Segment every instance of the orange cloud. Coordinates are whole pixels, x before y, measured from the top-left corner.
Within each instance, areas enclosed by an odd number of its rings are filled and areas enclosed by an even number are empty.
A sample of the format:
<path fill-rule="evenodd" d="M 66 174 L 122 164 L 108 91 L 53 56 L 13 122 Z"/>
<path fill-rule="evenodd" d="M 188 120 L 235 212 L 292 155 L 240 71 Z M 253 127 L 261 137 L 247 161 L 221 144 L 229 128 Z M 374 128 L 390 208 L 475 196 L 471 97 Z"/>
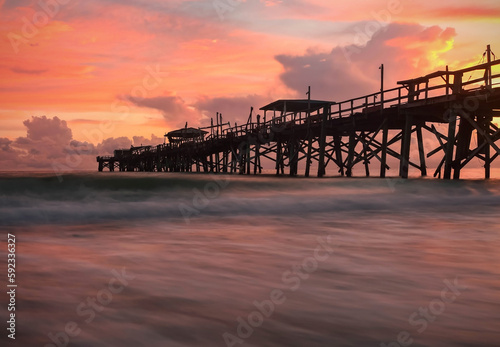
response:
<path fill-rule="evenodd" d="M 425 74 L 438 67 L 441 62 L 441 55 L 448 51 L 456 34 L 454 30 L 450 28 L 445 29 L 435 26 L 427 28 L 416 24 L 393 23 L 375 33 L 365 46 L 349 45 L 344 47 L 340 46 L 336 47 L 330 52 L 307 52 L 303 55 L 279 55 L 275 58 L 283 65 L 284 71 L 281 75 L 282 81 L 290 88 L 296 91 L 298 95 L 303 95 L 308 85 L 311 85 L 315 98 L 338 101 L 368 94 L 378 90 L 380 81 L 379 68 L 380 64 L 384 63 L 386 70 L 386 87 L 395 87 L 398 80 L 414 77 Z"/>
<path fill-rule="evenodd" d="M 477 5 L 473 6 L 462 6 L 460 7 L 456 6 L 442 7 L 434 10 L 429 13 L 432 17 L 437 18 L 448 19 L 452 18 L 463 19 L 493 19 L 497 21 L 500 17 L 500 9 L 498 6 L 494 7 L 481 7 Z"/>
<path fill-rule="evenodd" d="M 243 1 L 221 22 L 210 1 L 165 1 L 155 0 L 139 2 L 114 0 L 105 2 L 93 0 L 73 2 L 61 6 L 45 25 L 36 25 L 36 34 L 28 38 L 22 36 L 33 16 L 42 10 L 37 0 L 13 2 L 0 2 L 0 76 L 0 122 L 5 136 L 11 139 L 23 132 L 22 121 L 32 115 L 59 116 L 71 125 L 75 138 L 82 139 L 82 132 L 96 126 L 102 119 L 111 120 L 115 126 L 114 132 L 106 137 L 160 135 L 170 127 L 184 125 L 184 118 L 195 124 L 203 123 L 218 110 L 234 120 L 248 113 L 248 108 L 275 98 L 302 96 L 307 85 L 317 83 L 312 92 L 328 98 L 336 98 L 349 91 L 349 96 L 377 88 L 378 65 L 384 61 L 387 65 L 388 81 L 419 74 L 451 60 L 455 62 L 474 57 L 481 40 L 498 42 L 494 30 L 483 30 L 484 24 L 477 26 L 473 19 L 499 15 L 495 1 L 476 2 L 466 1 L 460 6 L 450 0 L 431 3 L 402 2 L 402 10 L 391 14 L 390 21 L 440 22 L 448 19 L 456 30 L 395 24 L 387 29 L 391 34 L 366 35 L 365 42 L 371 43 L 362 49 L 367 58 L 346 65 L 342 52 L 333 49 L 355 34 L 352 30 L 374 21 L 388 9 L 388 3 L 376 1 L 326 2 L 322 0 L 299 1 Z M 157 67 L 160 78 L 153 88 L 144 89 L 147 67 Z M 338 90 L 331 71 L 338 71 L 348 87 Z M 122 97 L 142 93 L 144 103 L 131 103 Z M 22 38 L 16 54 L 9 37 L 10 32 Z M 175 116 L 168 112 L 168 101 L 178 108 Z M 463 26 L 461 16 L 465 11 L 468 26 Z"/>

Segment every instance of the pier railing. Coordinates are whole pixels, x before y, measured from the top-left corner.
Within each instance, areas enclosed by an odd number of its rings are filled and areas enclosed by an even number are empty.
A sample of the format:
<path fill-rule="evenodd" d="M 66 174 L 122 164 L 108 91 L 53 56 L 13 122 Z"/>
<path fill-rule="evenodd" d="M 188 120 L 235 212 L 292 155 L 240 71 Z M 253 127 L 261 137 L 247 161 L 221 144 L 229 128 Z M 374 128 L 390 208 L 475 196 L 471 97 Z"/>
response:
<path fill-rule="evenodd" d="M 500 59 L 490 62 L 454 71 L 439 71 L 419 78 L 397 82 L 402 86 L 331 104 L 326 120 L 349 117 L 358 113 L 371 113 L 388 108 L 416 102 L 425 104 L 431 100 L 440 97 L 447 97 L 451 95 L 459 95 L 500 85 L 500 73 L 492 73 L 493 67 L 500 65 Z M 291 127 L 304 124 L 321 122 L 321 109 L 313 112 L 295 112 L 282 113 L 260 123 L 255 122 L 223 128 L 218 137 L 226 138 L 231 136 L 236 137 L 245 136 L 250 133 L 254 133 L 263 129 L 270 129 L 277 126 Z M 477 71 L 481 73 L 479 77 L 472 78 Z M 469 73 L 469 79 L 464 80 Z"/>
<path fill-rule="evenodd" d="M 438 71 L 422 77 L 398 82 L 401 86 L 338 102 L 332 102 L 326 107 L 327 112 L 326 121 L 350 117 L 356 114 L 369 114 L 393 107 L 415 103 L 426 105 L 432 99 L 465 94 L 494 87 L 500 85 L 500 69 L 493 74 L 493 69 L 500 66 L 500 60 L 496 60 L 454 71 Z M 216 132 L 214 126 L 199 129 L 213 128 L 212 133 L 207 136 L 189 139 L 180 142 L 163 144 L 155 146 L 132 147 L 133 154 L 140 154 L 145 152 L 152 153 L 162 150 L 181 147 L 185 144 L 202 143 L 209 141 L 214 141 L 242 137 L 250 134 L 269 133 L 278 128 L 283 129 L 289 129 L 301 125 L 322 123 L 324 108 L 295 112 L 275 112 L 267 120 L 265 116 L 261 121 L 231 126 L 229 122 L 218 126 Z"/>

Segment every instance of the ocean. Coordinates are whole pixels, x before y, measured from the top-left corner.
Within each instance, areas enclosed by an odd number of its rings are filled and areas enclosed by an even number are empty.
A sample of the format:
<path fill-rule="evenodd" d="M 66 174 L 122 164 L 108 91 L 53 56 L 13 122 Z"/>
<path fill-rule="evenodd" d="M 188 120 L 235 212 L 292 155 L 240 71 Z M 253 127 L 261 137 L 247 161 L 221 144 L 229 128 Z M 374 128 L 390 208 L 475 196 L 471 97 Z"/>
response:
<path fill-rule="evenodd" d="M 15 238 L 15 311 L 9 311 L 9 294 L 1 296 L 2 345 L 31 346 L 300 346 L 500 346 L 500 179 L 448 181 L 430 179 L 318 178 L 159 173 L 79 172 L 58 177 L 49 173 L 0 173 L 0 226 L 3 232 L 0 247 L 2 289 L 8 293 L 8 238 Z M 15 340 L 9 337 L 9 318 L 15 312 Z"/>

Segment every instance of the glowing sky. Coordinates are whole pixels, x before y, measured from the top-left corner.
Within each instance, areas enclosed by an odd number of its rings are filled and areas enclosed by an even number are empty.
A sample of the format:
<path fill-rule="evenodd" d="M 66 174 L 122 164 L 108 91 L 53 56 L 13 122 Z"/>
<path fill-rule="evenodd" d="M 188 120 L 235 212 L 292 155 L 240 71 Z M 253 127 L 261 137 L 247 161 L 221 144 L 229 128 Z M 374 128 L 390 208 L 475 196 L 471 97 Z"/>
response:
<path fill-rule="evenodd" d="M 479 61 L 487 43 L 500 52 L 499 26 L 500 22 L 500 5 L 498 0 L 384 1 L 220 0 L 99 0 L 0 0 L 1 61 L 0 66 L 0 155 L 6 160 L 19 161 L 19 168 L 28 165 L 28 160 L 19 160 L 19 154 L 57 158 L 59 148 L 69 144 L 73 148 L 93 146 L 92 152 L 108 151 L 117 146 L 162 142 L 163 133 L 188 122 L 192 125 L 207 124 L 210 117 L 219 111 L 231 122 L 246 120 L 251 105 L 257 108 L 274 99 L 304 97 L 308 85 L 312 85 L 312 98 L 342 100 L 378 90 L 379 64 L 386 64 L 387 85 L 393 86 L 397 80 L 418 76 L 449 65 L 452 69 Z"/>

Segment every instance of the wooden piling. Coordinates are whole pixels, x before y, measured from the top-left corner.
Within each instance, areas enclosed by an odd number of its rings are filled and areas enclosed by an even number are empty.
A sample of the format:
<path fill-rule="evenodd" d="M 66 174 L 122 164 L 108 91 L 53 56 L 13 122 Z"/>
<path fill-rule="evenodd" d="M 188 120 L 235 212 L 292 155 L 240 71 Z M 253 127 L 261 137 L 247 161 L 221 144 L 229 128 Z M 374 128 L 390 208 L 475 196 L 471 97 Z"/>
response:
<path fill-rule="evenodd" d="M 451 176 L 453 164 L 453 157 L 455 145 L 455 134 L 456 130 L 457 116 L 456 112 L 452 107 L 447 111 L 449 112 L 448 135 L 448 142 L 446 146 L 445 160 L 445 164 L 443 178 L 448 180 L 451 179 Z"/>
<path fill-rule="evenodd" d="M 406 113 L 405 116 L 405 124 L 404 124 L 402 140 L 400 166 L 400 178 L 408 178 L 409 172 L 409 168 L 410 152 L 412 128 L 413 122 L 413 118 L 412 114 Z"/>
<path fill-rule="evenodd" d="M 325 167 L 325 158 L 326 136 L 326 126 L 329 113 L 330 109 L 330 107 L 324 107 L 322 116 L 321 121 L 321 127 L 319 141 L 319 154 L 318 173 L 318 177 L 322 177 L 324 176 L 326 172 Z"/>
<path fill-rule="evenodd" d="M 427 176 L 427 171 L 425 153 L 424 144 L 423 140 L 422 125 L 418 125 L 416 129 L 418 146 L 420 162 L 420 166 L 421 176 L 423 177 Z"/>

